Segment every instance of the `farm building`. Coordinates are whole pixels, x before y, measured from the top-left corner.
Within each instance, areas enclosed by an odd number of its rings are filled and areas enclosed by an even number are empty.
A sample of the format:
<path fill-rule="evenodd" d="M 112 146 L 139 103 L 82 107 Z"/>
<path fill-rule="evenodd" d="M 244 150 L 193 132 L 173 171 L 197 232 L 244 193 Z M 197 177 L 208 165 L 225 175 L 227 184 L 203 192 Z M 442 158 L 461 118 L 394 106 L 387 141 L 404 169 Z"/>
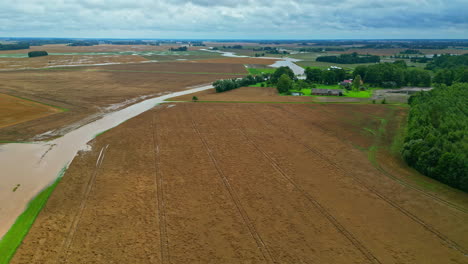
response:
<path fill-rule="evenodd" d="M 311 94 L 314 95 L 335 96 L 343 96 L 343 90 L 339 89 L 312 89 Z"/>

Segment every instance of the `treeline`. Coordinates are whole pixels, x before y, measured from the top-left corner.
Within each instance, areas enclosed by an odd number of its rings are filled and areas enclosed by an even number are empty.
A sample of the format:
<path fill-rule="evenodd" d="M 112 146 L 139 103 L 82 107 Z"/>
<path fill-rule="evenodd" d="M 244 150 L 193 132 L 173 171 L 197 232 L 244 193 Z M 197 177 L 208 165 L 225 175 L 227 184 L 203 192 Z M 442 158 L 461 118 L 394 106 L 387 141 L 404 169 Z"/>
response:
<path fill-rule="evenodd" d="M 378 86 L 386 88 L 394 88 L 404 86 L 429 87 L 432 84 L 431 75 L 429 71 L 417 68 L 408 68 L 404 61 L 397 61 L 393 63 L 381 63 L 373 65 L 361 66 L 356 67 L 353 73 L 353 77 L 359 75 L 361 76 L 364 82 L 373 86 Z"/>
<path fill-rule="evenodd" d="M 330 46 L 334 47 L 339 46 L 349 46 L 345 49 L 371 49 L 369 48 L 376 49 L 402 48 L 411 49 L 446 49 L 450 47 L 468 47 L 468 41 L 464 40 L 383 40 L 379 41 L 373 40 L 314 40 L 312 44 L 308 44 L 308 46 Z"/>
<path fill-rule="evenodd" d="M 258 48 L 254 48 L 251 50 L 256 51 L 265 51 L 265 53 L 272 54 L 289 54 L 289 52 L 285 51 L 286 50 L 280 51 L 278 48 L 274 47 L 262 47 Z M 259 58 L 260 54 L 258 54 L 259 56 L 256 55 L 257 58 L 258 56 Z M 263 54 L 264 56 L 264 53 Z"/>
<path fill-rule="evenodd" d="M 401 51 L 400 54 L 422 54 L 419 50 L 411 49 L 406 49 L 405 51 Z"/>
<path fill-rule="evenodd" d="M 431 62 L 426 66 L 426 69 L 434 70 L 435 74 L 433 81 L 435 83 L 444 84 L 449 86 L 456 82 L 468 82 L 468 54 L 457 56 L 447 55 L 435 56 Z"/>
<path fill-rule="evenodd" d="M 3 44 L 0 43 L 0 50 L 14 50 L 25 49 L 29 49 L 30 47 L 29 43 L 25 42 L 18 42 L 20 43 Z"/>
<path fill-rule="evenodd" d="M 463 68 L 468 67 L 468 54 L 460 55 L 451 55 L 447 54 L 445 55 L 441 55 L 439 56 L 435 55 L 433 59 L 426 67 L 426 69 L 432 70 L 447 69 L 452 69 Z"/>
<path fill-rule="evenodd" d="M 28 57 L 33 57 L 48 56 L 48 53 L 45 51 L 30 51 L 32 52 L 28 52 Z"/>
<path fill-rule="evenodd" d="M 225 49 L 243 49 L 243 46 L 241 45 L 225 46 L 223 45 L 222 47 Z"/>
<path fill-rule="evenodd" d="M 324 56 L 318 57 L 317 56 L 316 61 L 321 62 L 326 62 L 344 64 L 368 63 L 376 63 L 380 62 L 380 57 L 375 55 L 370 55 L 360 56 L 356 53 L 351 53 L 353 54 L 342 54 L 338 56 Z"/>
<path fill-rule="evenodd" d="M 351 77 L 344 69 L 338 68 L 331 68 L 327 70 L 322 70 L 317 68 L 313 68 L 307 67 L 305 70 L 306 80 L 313 83 L 321 83 L 329 85 L 335 84 Z"/>
<path fill-rule="evenodd" d="M 298 50 L 301 52 L 319 52 L 336 51 L 345 51 L 349 49 L 341 48 L 330 48 L 326 47 L 324 48 L 302 48 Z"/>
<path fill-rule="evenodd" d="M 193 46 L 207 46 L 202 42 L 191 42 L 190 45 Z"/>
<path fill-rule="evenodd" d="M 171 51 L 186 51 L 189 49 L 185 46 L 181 46 L 183 47 L 173 48 L 168 49 Z"/>
<path fill-rule="evenodd" d="M 67 46 L 92 46 L 97 45 L 100 43 L 97 41 L 78 41 L 71 43 L 67 44 Z"/>
<path fill-rule="evenodd" d="M 235 78 L 231 79 L 219 80 L 216 81 L 212 84 L 215 89 L 217 93 L 223 92 L 231 90 L 238 88 L 247 86 L 262 82 L 264 82 L 267 78 L 262 75 L 255 76 L 249 75 L 243 78 Z"/>
<path fill-rule="evenodd" d="M 468 192 L 468 140 L 467 136 L 468 126 L 468 113 L 467 109 L 468 101 L 468 84 L 464 83 L 460 83 L 448 87 L 443 85 L 428 92 L 421 92 L 410 97 L 409 102 L 411 109 L 409 113 L 408 128 L 408 132 L 404 141 L 404 145 L 402 153 L 403 157 L 408 164 L 424 174 L 458 189 Z"/>

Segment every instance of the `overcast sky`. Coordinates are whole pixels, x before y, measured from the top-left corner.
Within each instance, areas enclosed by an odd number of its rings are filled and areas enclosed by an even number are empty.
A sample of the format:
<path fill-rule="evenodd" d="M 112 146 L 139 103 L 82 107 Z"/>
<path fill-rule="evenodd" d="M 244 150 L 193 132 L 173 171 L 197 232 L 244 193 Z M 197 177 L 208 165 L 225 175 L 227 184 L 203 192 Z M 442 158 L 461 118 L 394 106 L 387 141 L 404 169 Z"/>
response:
<path fill-rule="evenodd" d="M 297 0 L 293 1 L 283 0 L 145 0 L 13 0 L 3 2 L 0 9 L 0 37 L 41 37 L 114 38 L 163 38 L 262 39 L 324 39 L 389 38 L 468 38 L 468 0 Z"/>

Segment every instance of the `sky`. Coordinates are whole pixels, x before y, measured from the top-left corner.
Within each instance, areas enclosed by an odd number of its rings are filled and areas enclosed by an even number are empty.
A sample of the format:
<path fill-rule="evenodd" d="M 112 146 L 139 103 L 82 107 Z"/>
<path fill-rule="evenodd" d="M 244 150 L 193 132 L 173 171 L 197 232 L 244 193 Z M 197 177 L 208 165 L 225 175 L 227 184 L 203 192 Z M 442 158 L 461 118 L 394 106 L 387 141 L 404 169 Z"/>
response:
<path fill-rule="evenodd" d="M 15 0 L 3 2 L 0 11 L 0 37 L 39 37 L 94 38 L 191 39 L 464 39 L 468 38 L 468 0 L 297 0 L 291 1 L 283 0 L 131 0 Z"/>

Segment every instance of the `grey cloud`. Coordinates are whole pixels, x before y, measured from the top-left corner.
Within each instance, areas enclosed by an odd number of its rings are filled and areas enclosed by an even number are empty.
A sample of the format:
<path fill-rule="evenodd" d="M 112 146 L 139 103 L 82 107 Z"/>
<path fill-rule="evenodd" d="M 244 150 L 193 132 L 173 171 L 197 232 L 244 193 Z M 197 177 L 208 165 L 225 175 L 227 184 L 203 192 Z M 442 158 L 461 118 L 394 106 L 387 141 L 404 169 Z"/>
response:
<path fill-rule="evenodd" d="M 408 37 L 414 36 L 414 32 L 423 31 L 443 34 L 449 27 L 454 37 L 468 36 L 468 17 L 465 13 L 468 8 L 468 2 L 464 0 L 415 0 L 411 1 L 401 0 L 295 0 L 290 1 L 270 0 L 221 0 L 217 1 L 203 0 L 73 0 L 49 0 L 46 5 L 43 0 L 20 0 L 4 3 L 0 12 L 0 36 L 28 36 L 32 33 L 44 36 L 73 37 L 76 33 L 82 37 L 130 37 L 111 35 L 120 32 L 131 33 L 131 37 L 172 37 L 177 36 L 181 38 L 189 36 L 229 38 L 229 37 L 250 36 L 288 38 L 295 37 L 312 38 L 329 37 L 331 33 L 336 38 L 353 36 L 358 37 L 366 37 L 379 36 L 386 32 L 407 32 Z"/>

